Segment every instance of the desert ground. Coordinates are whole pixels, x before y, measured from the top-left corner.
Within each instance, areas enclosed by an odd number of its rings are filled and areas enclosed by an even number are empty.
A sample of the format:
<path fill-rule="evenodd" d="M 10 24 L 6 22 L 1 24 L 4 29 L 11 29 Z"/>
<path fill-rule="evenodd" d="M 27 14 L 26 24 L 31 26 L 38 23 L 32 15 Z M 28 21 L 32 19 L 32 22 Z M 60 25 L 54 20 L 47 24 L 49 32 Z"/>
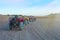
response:
<path fill-rule="evenodd" d="M 9 17 L 7 16 L 0 16 L 0 40 L 60 40 L 60 18 L 56 16 L 53 17 L 55 18 L 49 18 L 51 17 L 45 18 L 36 18 L 38 19 L 34 22 L 32 22 L 25 27 L 26 28 L 21 31 L 10 31 L 9 28 L 9 24 L 8 26 L 9 21 Z"/>

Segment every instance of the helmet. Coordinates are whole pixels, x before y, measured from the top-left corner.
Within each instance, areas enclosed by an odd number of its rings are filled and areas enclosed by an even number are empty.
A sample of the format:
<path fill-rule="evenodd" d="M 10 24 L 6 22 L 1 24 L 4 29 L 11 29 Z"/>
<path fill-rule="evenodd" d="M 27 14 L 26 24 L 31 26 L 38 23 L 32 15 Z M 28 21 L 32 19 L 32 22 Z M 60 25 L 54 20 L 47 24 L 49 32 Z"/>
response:
<path fill-rule="evenodd" d="M 15 18 L 19 17 L 17 16 L 19 15 L 15 15 Z"/>

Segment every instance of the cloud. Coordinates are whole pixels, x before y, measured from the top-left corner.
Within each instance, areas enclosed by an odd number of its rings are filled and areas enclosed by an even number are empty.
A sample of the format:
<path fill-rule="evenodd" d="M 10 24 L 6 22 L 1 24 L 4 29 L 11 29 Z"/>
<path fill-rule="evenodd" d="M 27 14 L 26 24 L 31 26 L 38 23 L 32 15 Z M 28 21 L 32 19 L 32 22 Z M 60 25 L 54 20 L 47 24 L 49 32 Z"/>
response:
<path fill-rule="evenodd" d="M 33 12 L 37 15 L 43 15 L 41 16 L 46 15 L 53 13 L 60 13 L 60 0 L 55 0 L 51 2 L 44 6 L 45 7 L 39 7 L 41 8 L 37 7 L 39 8 L 36 7 Z M 36 9 L 37 9 L 37 10 L 36 11 Z"/>
<path fill-rule="evenodd" d="M 12 3 L 17 2 L 24 2 L 24 0 L 0 0 L 0 2 L 5 2 L 9 3 L 9 2 L 11 3 L 14 2 Z"/>
<path fill-rule="evenodd" d="M 60 12 L 60 0 L 53 0 L 53 1 L 51 1 L 45 5 L 46 2 L 44 3 L 44 1 L 42 3 L 40 3 L 42 0 L 28 0 L 28 1 L 27 0 L 10 0 L 8 1 L 8 0 L 5 0 L 6 2 L 11 2 L 14 3 L 14 2 L 22 2 L 22 4 L 19 4 L 19 5 L 15 4 L 15 6 L 14 6 L 14 4 L 12 6 L 9 6 L 12 7 L 13 6 L 14 7 L 8 10 L 8 9 L 5 9 L 5 11 L 4 10 L 2 10 L 2 13 L 3 13 L 3 11 L 7 13 L 7 11 L 8 11 L 8 13 L 10 12 L 10 13 L 13 13 L 14 14 L 15 13 L 16 14 L 17 13 L 17 14 L 24 14 L 24 15 L 40 15 L 43 16 L 43 15 L 47 15 L 51 13 L 59 13 Z M 18 6 L 18 8 L 16 8 L 16 10 L 14 9 L 15 6 Z M 40 6 L 44 4 L 44 6 Z M 38 3 L 40 3 L 39 5 Z M 36 6 L 35 4 L 37 4 Z M 39 2 L 37 3 L 37 2 Z M 33 1 L 34 1 L 34 2 Z M 42 4 L 43 3 L 43 4 Z M 20 6 L 19 5 L 20 5 Z M 21 7 L 21 8 L 20 7 Z M 10 11 L 11 10 L 11 11 Z"/>
<path fill-rule="evenodd" d="M 48 4 L 47 7 L 53 8 L 58 7 L 60 6 L 60 0 L 54 0 L 54 1 Z"/>
<path fill-rule="evenodd" d="M 60 13 L 60 0 L 55 0 L 51 2 L 47 5 L 42 8 L 44 11 L 42 12 L 47 11 L 45 13 L 49 14 L 50 13 Z"/>

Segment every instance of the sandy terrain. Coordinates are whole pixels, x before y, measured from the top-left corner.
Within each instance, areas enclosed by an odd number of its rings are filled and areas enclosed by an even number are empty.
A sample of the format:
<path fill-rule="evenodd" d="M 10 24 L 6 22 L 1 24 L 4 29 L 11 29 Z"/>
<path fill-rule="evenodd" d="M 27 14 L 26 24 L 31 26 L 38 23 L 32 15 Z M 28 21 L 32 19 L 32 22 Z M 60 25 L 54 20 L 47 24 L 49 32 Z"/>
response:
<path fill-rule="evenodd" d="M 38 20 L 38 17 L 36 22 L 32 22 L 25 27 L 26 28 L 22 30 L 24 31 L 9 31 L 8 24 L 8 17 L 6 16 L 0 16 L 0 40 L 60 40 L 60 18 L 57 18 L 56 16 L 53 18 L 40 18 L 42 19 L 39 18 Z"/>

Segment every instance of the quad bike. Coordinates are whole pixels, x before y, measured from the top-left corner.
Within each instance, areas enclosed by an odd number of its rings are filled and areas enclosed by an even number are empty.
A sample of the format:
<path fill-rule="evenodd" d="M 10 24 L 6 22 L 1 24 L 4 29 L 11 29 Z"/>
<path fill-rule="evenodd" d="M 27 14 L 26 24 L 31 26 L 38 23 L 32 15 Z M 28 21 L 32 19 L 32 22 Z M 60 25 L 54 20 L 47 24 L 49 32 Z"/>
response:
<path fill-rule="evenodd" d="M 19 22 L 17 22 L 12 20 L 10 21 L 9 22 L 9 29 L 12 30 L 22 30 L 19 26 Z"/>

